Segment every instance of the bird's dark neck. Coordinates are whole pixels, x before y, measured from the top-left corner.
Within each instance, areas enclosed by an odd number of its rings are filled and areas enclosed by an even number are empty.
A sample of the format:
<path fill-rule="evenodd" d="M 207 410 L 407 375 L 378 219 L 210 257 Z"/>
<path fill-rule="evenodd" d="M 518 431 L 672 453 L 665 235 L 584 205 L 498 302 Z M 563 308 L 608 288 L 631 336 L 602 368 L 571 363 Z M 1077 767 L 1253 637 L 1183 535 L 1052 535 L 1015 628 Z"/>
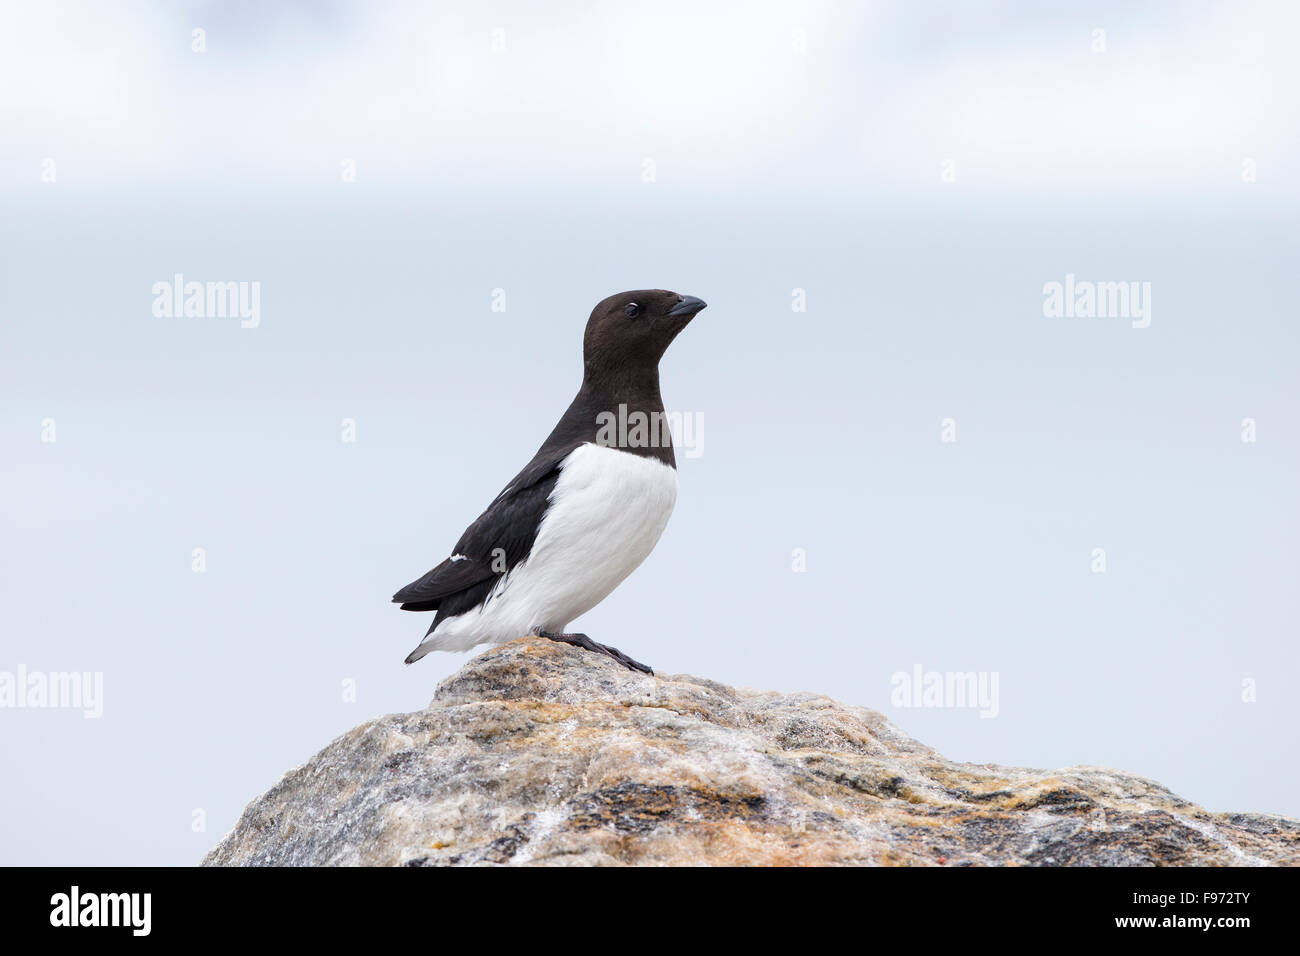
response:
<path fill-rule="evenodd" d="M 662 413 L 664 409 L 660 389 L 658 365 L 634 370 L 624 370 L 615 378 L 603 375 L 590 368 L 586 370 L 575 404 L 580 400 L 591 406 L 617 413 L 620 405 L 626 405 L 629 412 L 635 410 L 647 413 L 658 412 Z"/>
<path fill-rule="evenodd" d="M 590 442 L 657 459 L 675 468 L 675 459 L 664 412 L 657 366 L 628 374 L 625 370 L 615 381 L 588 371 L 578 393 L 548 440 L 547 445 Z"/>

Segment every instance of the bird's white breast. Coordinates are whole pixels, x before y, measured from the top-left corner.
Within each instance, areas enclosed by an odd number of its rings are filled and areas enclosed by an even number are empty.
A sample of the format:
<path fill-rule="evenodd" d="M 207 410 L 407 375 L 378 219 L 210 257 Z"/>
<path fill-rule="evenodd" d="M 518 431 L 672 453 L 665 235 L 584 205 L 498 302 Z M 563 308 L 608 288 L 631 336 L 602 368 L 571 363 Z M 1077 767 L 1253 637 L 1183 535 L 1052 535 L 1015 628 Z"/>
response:
<path fill-rule="evenodd" d="M 646 558 L 660 538 L 676 502 L 677 470 L 656 459 L 589 443 L 578 447 L 565 459 L 528 559 L 509 571 L 480 608 L 444 621 L 430 638 L 434 645 L 448 650 L 465 649 L 484 642 L 503 642 L 526 634 L 535 628 L 558 632 L 601 601 Z"/>

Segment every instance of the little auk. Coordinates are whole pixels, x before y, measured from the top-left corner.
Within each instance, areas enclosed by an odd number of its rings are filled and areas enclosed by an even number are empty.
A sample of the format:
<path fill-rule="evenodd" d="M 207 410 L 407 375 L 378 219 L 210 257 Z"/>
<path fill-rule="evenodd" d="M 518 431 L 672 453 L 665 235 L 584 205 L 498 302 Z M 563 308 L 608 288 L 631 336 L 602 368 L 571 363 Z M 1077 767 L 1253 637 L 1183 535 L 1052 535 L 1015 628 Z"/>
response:
<path fill-rule="evenodd" d="M 531 635 L 606 654 L 627 668 L 653 674 L 652 670 L 614 648 L 594 642 L 584 634 L 564 631 L 571 622 L 597 605 L 647 557 L 662 534 L 675 503 L 677 487 L 675 460 L 660 391 L 658 363 L 669 345 L 706 303 L 697 297 L 660 290 L 645 290 L 615 294 L 598 303 L 588 319 L 583 342 L 584 374 L 579 392 L 534 457 L 466 530 L 447 559 L 392 596 L 404 611 L 437 611 L 427 633 L 405 660 L 410 665 L 432 650 L 459 651 Z"/>

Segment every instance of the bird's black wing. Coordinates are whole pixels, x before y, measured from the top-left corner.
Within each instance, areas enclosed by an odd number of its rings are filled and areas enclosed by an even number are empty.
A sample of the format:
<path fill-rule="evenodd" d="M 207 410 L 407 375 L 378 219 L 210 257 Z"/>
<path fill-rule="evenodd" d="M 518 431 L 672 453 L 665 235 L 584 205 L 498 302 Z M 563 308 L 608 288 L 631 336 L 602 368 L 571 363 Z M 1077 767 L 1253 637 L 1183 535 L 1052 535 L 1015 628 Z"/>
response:
<path fill-rule="evenodd" d="M 444 619 L 469 611 L 486 601 L 501 577 L 528 558 L 566 457 L 578 447 L 598 438 L 599 411 L 609 408 L 609 401 L 589 391 L 585 384 L 534 457 L 467 529 L 455 547 L 452 556 L 392 597 L 405 610 L 438 611 L 427 633 L 432 633 Z"/>
<path fill-rule="evenodd" d="M 482 602 L 499 578 L 528 557 L 564 459 L 580 441 L 558 446 L 544 446 L 533 459 L 466 530 L 454 548 L 452 555 L 420 578 L 398 591 L 391 599 L 405 610 L 438 612 L 430 631 L 444 618 L 466 611 Z"/>

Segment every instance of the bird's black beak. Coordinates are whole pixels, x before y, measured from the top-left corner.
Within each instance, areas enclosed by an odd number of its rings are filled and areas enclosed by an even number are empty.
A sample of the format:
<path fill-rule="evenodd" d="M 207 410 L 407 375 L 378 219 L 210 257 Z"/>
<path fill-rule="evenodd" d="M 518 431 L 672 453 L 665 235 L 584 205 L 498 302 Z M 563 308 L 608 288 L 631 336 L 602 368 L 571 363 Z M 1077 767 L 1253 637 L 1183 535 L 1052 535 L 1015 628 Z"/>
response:
<path fill-rule="evenodd" d="M 670 316 L 689 315 L 693 315 L 707 307 L 707 303 L 701 299 L 694 296 L 686 295 L 681 297 L 680 301 L 666 314 Z"/>

